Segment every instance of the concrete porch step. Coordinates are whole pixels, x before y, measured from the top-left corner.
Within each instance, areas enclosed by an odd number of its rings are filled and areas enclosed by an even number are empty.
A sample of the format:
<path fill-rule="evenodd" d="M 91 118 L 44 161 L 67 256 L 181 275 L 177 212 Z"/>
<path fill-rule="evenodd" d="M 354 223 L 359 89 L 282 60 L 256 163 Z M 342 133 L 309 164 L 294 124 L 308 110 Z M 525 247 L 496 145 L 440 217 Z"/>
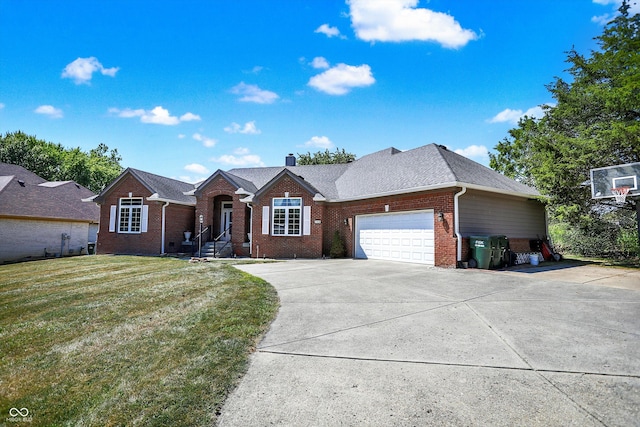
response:
<path fill-rule="evenodd" d="M 202 247 L 201 256 L 204 257 L 212 257 L 223 258 L 232 257 L 233 251 L 232 244 L 230 243 L 220 241 L 215 243 L 215 249 L 214 246 L 214 242 L 208 242 Z"/>

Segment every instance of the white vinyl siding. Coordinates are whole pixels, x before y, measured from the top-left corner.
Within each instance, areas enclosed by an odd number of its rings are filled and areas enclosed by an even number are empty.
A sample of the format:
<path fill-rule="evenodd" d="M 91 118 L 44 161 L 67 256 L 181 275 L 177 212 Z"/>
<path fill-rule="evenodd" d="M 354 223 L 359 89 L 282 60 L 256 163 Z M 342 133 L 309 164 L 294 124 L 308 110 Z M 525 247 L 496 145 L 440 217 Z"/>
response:
<path fill-rule="evenodd" d="M 356 258 L 367 258 L 433 265 L 435 261 L 434 252 L 434 214 L 432 210 L 414 212 L 356 216 Z"/>

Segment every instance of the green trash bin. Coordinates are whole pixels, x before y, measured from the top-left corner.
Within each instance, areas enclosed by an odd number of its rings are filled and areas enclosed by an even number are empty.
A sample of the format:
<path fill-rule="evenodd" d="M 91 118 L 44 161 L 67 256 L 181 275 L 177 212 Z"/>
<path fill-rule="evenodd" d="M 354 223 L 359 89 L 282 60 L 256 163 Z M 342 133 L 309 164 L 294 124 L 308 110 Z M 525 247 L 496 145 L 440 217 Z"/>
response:
<path fill-rule="evenodd" d="M 508 247 L 509 249 L 508 238 L 503 235 L 497 235 L 491 236 L 492 258 L 490 268 L 500 268 L 508 264 L 509 260 Z"/>
<path fill-rule="evenodd" d="M 471 257 L 475 260 L 477 264 L 477 268 L 484 269 L 489 269 L 492 262 L 492 240 L 491 236 L 470 236 L 470 243 Z"/>

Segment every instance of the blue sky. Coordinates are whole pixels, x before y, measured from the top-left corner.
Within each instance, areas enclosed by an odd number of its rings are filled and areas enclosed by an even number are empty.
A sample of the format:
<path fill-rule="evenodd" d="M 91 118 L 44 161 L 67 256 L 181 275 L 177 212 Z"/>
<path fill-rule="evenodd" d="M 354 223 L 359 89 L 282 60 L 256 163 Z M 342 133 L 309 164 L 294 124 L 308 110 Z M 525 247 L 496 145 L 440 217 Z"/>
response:
<path fill-rule="evenodd" d="M 410 149 L 430 143 L 440 143 L 486 165 L 488 151 L 505 137 L 522 114 L 539 115 L 539 106 L 553 101 L 545 86 L 566 69 L 566 52 L 573 47 L 585 54 L 596 47 L 594 40 L 619 7 L 619 0 L 292 0 L 164 1 L 96 0 L 90 1 L 0 0 L 0 133 L 20 130 L 45 140 L 88 150 L 103 142 L 121 153 L 124 165 L 191 182 L 201 179 L 218 169 L 283 165 L 286 154 L 341 148 L 360 156 L 386 148 Z"/>

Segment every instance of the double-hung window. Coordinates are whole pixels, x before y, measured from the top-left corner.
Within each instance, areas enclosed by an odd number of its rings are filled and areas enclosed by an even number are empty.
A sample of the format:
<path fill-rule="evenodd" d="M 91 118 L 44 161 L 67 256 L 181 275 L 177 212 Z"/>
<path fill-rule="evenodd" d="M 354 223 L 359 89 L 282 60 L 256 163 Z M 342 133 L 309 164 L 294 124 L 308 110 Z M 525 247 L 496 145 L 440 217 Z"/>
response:
<path fill-rule="evenodd" d="M 273 198 L 272 229 L 272 235 L 297 236 L 301 236 L 301 230 L 302 204 L 302 198 Z"/>
<path fill-rule="evenodd" d="M 119 206 L 119 212 L 118 233 L 141 233 L 143 202 L 142 198 L 121 198 Z"/>

